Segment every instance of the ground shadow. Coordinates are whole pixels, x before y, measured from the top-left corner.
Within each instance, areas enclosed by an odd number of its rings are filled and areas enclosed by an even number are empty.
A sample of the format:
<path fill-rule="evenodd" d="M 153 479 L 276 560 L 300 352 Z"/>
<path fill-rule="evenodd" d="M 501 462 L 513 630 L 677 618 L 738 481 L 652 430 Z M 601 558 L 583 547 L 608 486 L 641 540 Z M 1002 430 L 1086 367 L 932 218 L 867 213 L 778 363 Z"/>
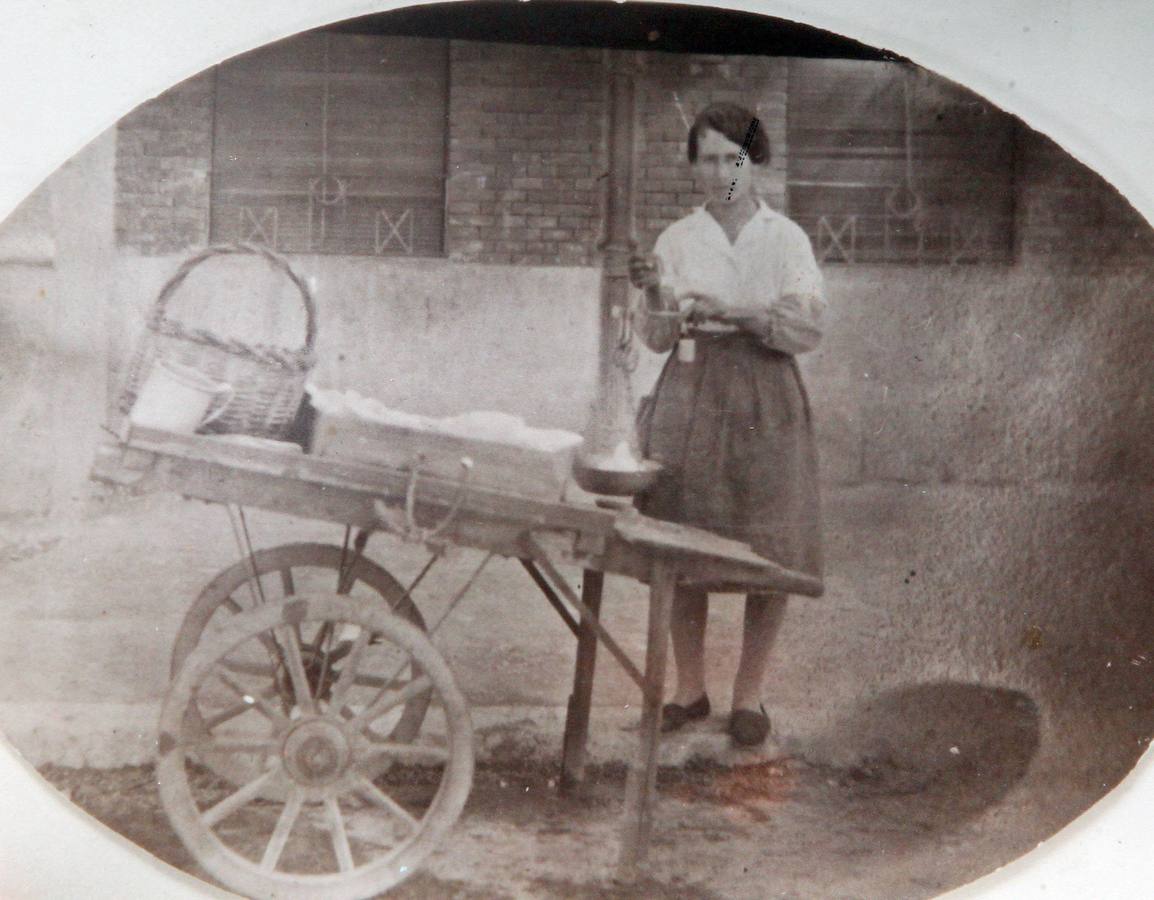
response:
<path fill-rule="evenodd" d="M 968 683 L 932 682 L 895 689 L 873 697 L 836 723 L 819 743 L 838 748 L 838 756 L 859 761 L 843 770 L 840 778 L 856 798 L 882 800 L 916 796 L 917 813 L 929 823 L 945 827 L 975 816 L 1000 801 L 1025 775 L 1040 745 L 1040 716 L 1036 703 L 1023 692 Z"/>

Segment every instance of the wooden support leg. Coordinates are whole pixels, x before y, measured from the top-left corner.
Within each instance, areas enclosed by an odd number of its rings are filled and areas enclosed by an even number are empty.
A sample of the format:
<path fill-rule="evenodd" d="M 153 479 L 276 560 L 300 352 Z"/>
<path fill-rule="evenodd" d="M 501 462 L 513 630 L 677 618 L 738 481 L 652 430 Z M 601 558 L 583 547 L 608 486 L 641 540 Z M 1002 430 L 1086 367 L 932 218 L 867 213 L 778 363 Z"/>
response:
<path fill-rule="evenodd" d="M 583 613 L 578 631 L 573 689 L 569 698 L 564 735 L 561 777 L 562 792 L 571 792 L 583 782 L 597 646 L 597 633 L 590 623 L 589 617 Z M 585 569 L 582 586 L 582 600 L 594 618 L 599 617 L 604 579 L 603 572 Z"/>
<path fill-rule="evenodd" d="M 654 563 L 651 580 L 645 672 L 645 684 L 638 751 L 628 774 L 625 796 L 624 821 L 619 871 L 620 877 L 633 879 L 646 856 L 652 822 L 652 815 L 655 798 L 658 742 L 667 653 L 671 609 L 676 580 L 675 572 L 659 557 Z"/>

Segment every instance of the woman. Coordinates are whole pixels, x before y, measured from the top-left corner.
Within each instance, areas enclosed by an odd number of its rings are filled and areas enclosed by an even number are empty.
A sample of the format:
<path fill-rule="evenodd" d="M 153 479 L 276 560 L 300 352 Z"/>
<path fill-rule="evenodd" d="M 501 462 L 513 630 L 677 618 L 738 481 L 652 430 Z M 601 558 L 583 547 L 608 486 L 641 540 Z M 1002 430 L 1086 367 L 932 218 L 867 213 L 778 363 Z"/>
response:
<path fill-rule="evenodd" d="M 795 570 L 820 578 L 821 564 L 816 456 L 809 405 L 794 356 L 818 345 L 824 302 L 821 276 L 805 231 L 756 197 L 752 167 L 769 163 L 769 141 L 754 115 L 737 105 L 711 104 L 697 118 L 688 135 L 688 159 L 706 195 L 704 206 L 668 227 L 658 238 L 652 259 L 635 256 L 629 265 L 632 283 L 645 291 L 647 315 L 641 315 L 637 330 L 651 350 L 672 352 L 639 422 L 643 453 L 664 465 L 662 479 L 637 503 L 646 514 L 707 529 L 747 543 L 762 555 Z M 746 595 L 742 649 L 734 682 L 729 731 L 737 745 L 754 746 L 763 742 L 771 727 L 759 697 L 769 652 L 786 606 L 786 595 L 766 592 Z M 696 584 L 679 588 L 674 600 L 671 631 L 676 667 L 676 690 L 663 709 L 662 731 L 672 731 L 711 712 L 705 683 L 704 646 L 709 593 L 726 585 Z"/>

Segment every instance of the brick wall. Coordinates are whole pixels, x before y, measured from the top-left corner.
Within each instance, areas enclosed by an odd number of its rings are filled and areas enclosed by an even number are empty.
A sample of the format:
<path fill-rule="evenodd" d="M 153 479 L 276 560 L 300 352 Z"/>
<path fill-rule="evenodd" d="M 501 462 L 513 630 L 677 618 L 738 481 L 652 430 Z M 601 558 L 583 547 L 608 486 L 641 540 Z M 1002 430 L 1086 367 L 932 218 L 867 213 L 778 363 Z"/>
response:
<path fill-rule="evenodd" d="M 497 263 L 590 265 L 600 226 L 598 175 L 604 170 L 603 127 L 604 83 L 599 50 L 552 48 L 454 41 L 451 48 L 450 125 L 446 248 L 453 259 Z"/>
<path fill-rule="evenodd" d="M 452 54 L 448 248 L 453 258 L 497 263 L 588 264 L 597 262 L 595 243 L 600 231 L 600 176 L 605 166 L 603 127 L 605 81 L 601 51 L 463 43 L 454 43 Z M 775 155 L 761 174 L 759 189 L 779 208 L 785 203 L 785 107 L 786 63 L 783 59 L 646 54 L 637 84 L 637 153 L 635 227 L 641 247 L 650 247 L 661 230 L 700 201 L 685 153 L 688 122 L 708 103 L 724 99 L 750 107 L 766 127 Z"/>
<path fill-rule="evenodd" d="M 119 123 L 116 171 L 116 235 L 118 245 L 150 255 L 182 251 L 205 246 L 209 233 L 209 176 L 211 167 L 213 102 L 213 79 L 211 71 L 185 81 L 133 111 Z"/>
<path fill-rule="evenodd" d="M 446 201 L 446 254 L 453 260 L 502 264 L 597 265 L 604 150 L 604 74 L 601 50 L 452 42 Z M 778 209 L 785 205 L 787 60 L 780 58 L 698 56 L 644 53 L 637 85 L 638 122 L 635 227 L 640 246 L 647 249 L 665 226 L 688 211 L 698 197 L 685 153 L 686 122 L 711 100 L 729 100 L 751 107 L 769 133 L 772 163 L 760 172 L 760 189 Z M 116 231 L 118 246 L 148 255 L 188 252 L 208 242 L 213 86 L 211 71 L 182 83 L 126 116 L 118 128 Z M 1116 191 L 1049 140 L 1022 127 L 1016 152 L 1018 258 L 1071 266 L 1148 264 L 1154 252 L 1154 232 Z"/>

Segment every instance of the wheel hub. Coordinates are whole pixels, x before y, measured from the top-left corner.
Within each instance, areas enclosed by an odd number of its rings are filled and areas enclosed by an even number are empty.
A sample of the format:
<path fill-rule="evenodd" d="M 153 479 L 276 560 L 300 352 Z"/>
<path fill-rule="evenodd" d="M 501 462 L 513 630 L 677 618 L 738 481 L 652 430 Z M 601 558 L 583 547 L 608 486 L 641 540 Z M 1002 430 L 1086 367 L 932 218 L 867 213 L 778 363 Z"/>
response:
<path fill-rule="evenodd" d="M 342 729 L 333 723 L 320 719 L 313 719 L 299 723 L 286 737 L 282 753 L 287 771 L 294 780 L 303 785 L 313 787 L 327 785 L 338 779 L 346 770 L 351 756 L 350 743 Z"/>

